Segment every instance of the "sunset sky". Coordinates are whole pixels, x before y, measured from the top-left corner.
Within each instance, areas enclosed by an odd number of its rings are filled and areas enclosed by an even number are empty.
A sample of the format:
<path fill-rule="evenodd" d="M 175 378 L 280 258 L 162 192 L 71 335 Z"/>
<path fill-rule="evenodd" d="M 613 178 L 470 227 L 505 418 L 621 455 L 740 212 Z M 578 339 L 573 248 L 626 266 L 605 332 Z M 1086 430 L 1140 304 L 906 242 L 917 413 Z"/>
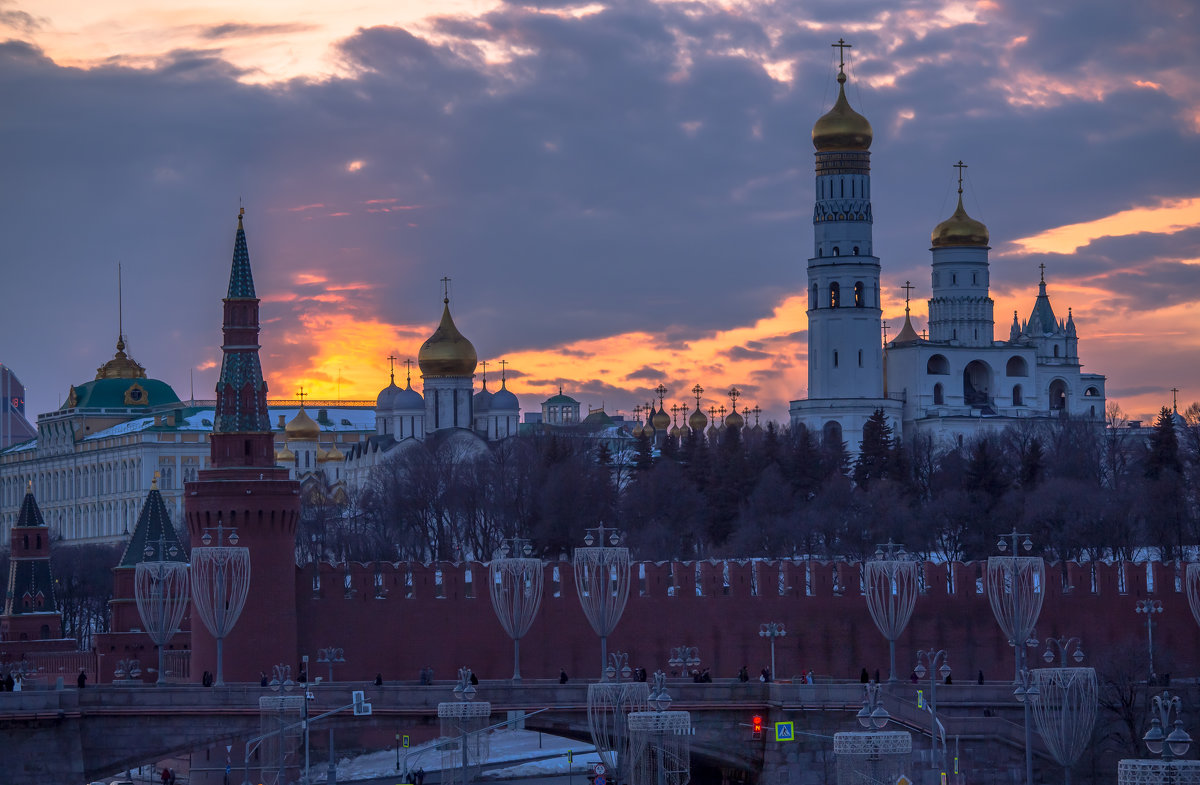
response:
<path fill-rule="evenodd" d="M 561 386 L 587 405 L 628 413 L 662 381 L 670 404 L 687 402 L 694 383 L 706 388 L 704 406 L 728 404 L 722 393 L 734 384 L 771 419 L 786 421 L 787 401 L 806 396 L 805 262 L 812 250 L 813 161 L 810 128 L 836 97 L 836 39 L 851 42 L 849 101 L 871 121 L 874 227 L 892 336 L 903 319 L 905 280 L 912 280 L 916 327 L 924 327 L 930 283 L 929 231 L 954 210 L 955 160 L 967 162 L 967 211 L 989 225 L 997 337 L 1006 339 L 1013 311 L 1029 316 L 1042 262 L 1057 315 L 1073 308 L 1085 370 L 1108 374 L 1108 394 L 1132 416 L 1148 418 L 1180 387 L 1180 407 L 1200 398 L 1200 11 L 1194 0 L 998 2 L 780 0 L 775 2 L 377 0 L 153 3 L 146 0 L 0 0 L 0 265 L 5 281 L 1 359 L 27 384 L 29 417 L 60 406 L 70 386 L 89 380 L 113 352 L 117 333 L 117 264 L 124 268 L 124 327 L 131 355 L 184 396 L 211 397 L 219 365 L 220 319 L 240 198 L 264 320 L 263 361 L 273 397 L 292 397 L 301 385 L 319 397 L 372 398 L 388 383 L 388 354 L 413 358 L 440 318 L 441 278 L 449 275 L 455 322 L 489 363 L 508 360 L 510 385 L 528 412 Z"/>

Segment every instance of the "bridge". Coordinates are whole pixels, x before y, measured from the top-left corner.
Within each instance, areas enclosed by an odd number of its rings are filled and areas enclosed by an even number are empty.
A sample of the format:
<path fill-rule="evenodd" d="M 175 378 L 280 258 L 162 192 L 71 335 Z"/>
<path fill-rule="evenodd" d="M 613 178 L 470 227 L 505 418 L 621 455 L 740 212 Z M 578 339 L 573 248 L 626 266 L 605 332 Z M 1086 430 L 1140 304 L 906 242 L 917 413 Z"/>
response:
<path fill-rule="evenodd" d="M 259 697 L 278 694 L 257 685 L 240 684 L 221 688 L 194 686 L 112 686 L 0 693 L 0 729 L 7 743 L 0 745 L 0 767 L 10 783 L 80 783 L 188 751 L 241 742 L 260 731 Z M 692 712 L 692 755 L 695 766 L 725 773 L 722 778 L 757 782 L 779 768 L 832 760 L 829 736 L 838 731 L 859 729 L 854 718 L 864 695 L 859 683 L 794 684 L 721 682 L 701 685 L 681 680 L 669 684 L 674 709 Z M 995 761 L 1019 761 L 1024 742 L 1020 710 L 1007 683 L 938 686 L 938 709 L 947 734 Z M 399 726 L 435 725 L 438 703 L 453 700 L 451 681 L 432 686 L 346 682 L 311 686 L 310 715 L 351 703 L 351 690 L 364 690 L 374 709 L 370 717 L 352 717 L 349 712 L 330 718 L 336 728 L 375 728 L 389 733 Z M 480 700 L 490 701 L 494 717 L 502 719 L 509 713 L 549 709 L 527 719 L 526 728 L 588 741 L 587 682 L 539 681 L 480 683 Z M 916 684 L 884 685 L 883 696 L 895 728 L 914 732 L 914 749 L 928 748 L 929 715 L 916 707 Z M 791 745 L 773 741 L 772 722 L 794 720 L 800 739 Z M 754 741 L 748 724 L 754 714 L 763 715 L 767 732 Z M 1047 756 L 1035 732 L 1036 753 Z"/>

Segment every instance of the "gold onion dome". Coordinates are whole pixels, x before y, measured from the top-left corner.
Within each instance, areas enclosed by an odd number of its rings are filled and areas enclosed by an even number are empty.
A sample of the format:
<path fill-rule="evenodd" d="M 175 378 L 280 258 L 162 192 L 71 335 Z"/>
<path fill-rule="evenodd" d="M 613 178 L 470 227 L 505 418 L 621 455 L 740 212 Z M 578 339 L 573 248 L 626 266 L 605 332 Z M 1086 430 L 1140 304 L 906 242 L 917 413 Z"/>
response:
<path fill-rule="evenodd" d="M 478 361 L 476 350 L 470 341 L 458 331 L 452 319 L 448 306 L 448 298 L 444 298 L 444 311 L 440 323 L 431 337 L 425 341 L 419 351 L 418 362 L 422 374 L 427 377 L 470 376 L 474 374 Z"/>
<path fill-rule="evenodd" d="M 988 230 L 985 224 L 970 217 L 966 212 L 963 205 L 960 191 L 957 207 L 953 215 L 936 226 L 931 235 L 932 247 L 965 246 L 987 247 L 990 239 Z"/>
<path fill-rule="evenodd" d="M 661 408 L 653 414 L 651 418 L 651 423 L 656 431 L 666 431 L 671 424 L 671 419 L 669 415 Z"/>
<path fill-rule="evenodd" d="M 277 464 L 282 463 L 288 463 L 295 462 L 296 458 L 295 453 L 285 446 L 282 450 L 277 450 L 275 453 L 275 459 Z"/>
<path fill-rule="evenodd" d="M 702 433 L 707 425 L 707 416 L 698 408 L 689 416 L 688 424 L 692 430 L 698 433 Z"/>
<path fill-rule="evenodd" d="M 319 439 L 320 430 L 318 424 L 301 408 L 295 417 L 285 425 L 286 437 L 288 441 L 315 441 Z"/>
<path fill-rule="evenodd" d="M 744 418 L 738 412 L 735 407 L 732 412 L 726 417 L 725 424 L 727 427 L 742 428 L 745 424 Z"/>
<path fill-rule="evenodd" d="M 634 426 L 631 433 L 634 438 L 640 438 L 643 434 L 644 430 L 642 425 L 639 421 Z"/>
<path fill-rule="evenodd" d="M 326 460 L 331 461 L 344 461 L 345 455 L 339 450 L 335 443 L 326 453 Z"/>
<path fill-rule="evenodd" d="M 868 151 L 873 138 L 873 130 L 868 120 L 851 108 L 845 94 L 844 85 L 846 81 L 845 72 L 840 72 L 837 78 L 839 85 L 839 95 L 832 109 L 815 122 L 812 132 L 812 140 L 817 152 L 856 151 Z"/>

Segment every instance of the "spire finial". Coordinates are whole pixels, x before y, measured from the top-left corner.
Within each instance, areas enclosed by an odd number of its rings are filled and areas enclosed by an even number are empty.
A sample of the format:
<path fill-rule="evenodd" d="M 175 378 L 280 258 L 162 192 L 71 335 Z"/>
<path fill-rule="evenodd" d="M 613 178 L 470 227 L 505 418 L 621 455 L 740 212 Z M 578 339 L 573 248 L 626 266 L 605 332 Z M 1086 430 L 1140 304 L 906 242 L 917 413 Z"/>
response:
<path fill-rule="evenodd" d="M 844 39 L 839 38 L 838 42 L 830 46 L 839 49 L 839 75 L 838 79 L 839 83 L 845 83 L 845 75 L 844 70 L 845 62 L 844 57 L 845 49 L 852 48 L 852 45 L 844 42 Z"/>
<path fill-rule="evenodd" d="M 660 383 L 655 390 L 660 400 L 660 408 L 662 408 L 662 402 L 665 396 L 668 392 L 668 389 L 664 385 Z"/>
<path fill-rule="evenodd" d="M 486 391 L 486 370 L 488 363 L 486 360 L 481 361 L 482 371 L 482 388 Z"/>
<path fill-rule="evenodd" d="M 404 362 L 407 368 L 406 375 L 406 385 L 411 388 L 411 367 L 413 362 L 411 358 L 407 358 Z"/>
<path fill-rule="evenodd" d="M 297 394 L 300 401 L 301 408 L 305 407 L 304 406 L 304 400 L 307 395 L 304 390 L 303 386 L 301 386 Z"/>
<path fill-rule="evenodd" d="M 961 196 L 963 192 L 962 184 L 963 180 L 963 169 L 968 168 L 968 166 L 961 159 L 953 166 L 958 169 L 958 194 Z"/>
<path fill-rule="evenodd" d="M 160 471 L 155 471 L 152 478 L 152 485 L 151 490 L 158 490 L 158 482 L 160 475 Z"/>
<path fill-rule="evenodd" d="M 736 403 L 742 392 L 735 386 L 731 386 L 730 390 L 728 392 L 728 396 L 731 400 L 731 401 L 736 412 Z"/>
<path fill-rule="evenodd" d="M 390 355 L 386 358 L 389 362 L 390 380 L 391 384 L 394 384 L 394 363 L 398 358 L 392 355 Z"/>
<path fill-rule="evenodd" d="M 1174 387 L 1170 389 L 1173 394 L 1173 409 L 1174 413 L 1178 414 L 1177 396 L 1180 388 Z"/>
<path fill-rule="evenodd" d="M 123 294 L 122 271 L 122 265 L 118 261 L 118 315 L 119 319 L 118 334 L 118 351 L 123 351 L 124 347 L 123 328 Z"/>
<path fill-rule="evenodd" d="M 912 286 L 910 281 L 906 280 L 905 284 L 901 288 L 905 290 L 906 294 L 906 309 L 905 307 L 906 317 L 909 313 L 910 307 L 910 298 L 911 290 L 916 287 Z"/>
<path fill-rule="evenodd" d="M 1039 266 L 1039 268 L 1041 273 L 1040 278 L 1040 283 L 1043 284 L 1045 283 L 1044 273 L 1046 266 L 1043 262 Z"/>
<path fill-rule="evenodd" d="M 700 402 L 704 389 L 698 384 L 696 384 L 691 391 L 693 395 L 696 399 L 696 407 L 698 411 L 700 408 Z"/>
<path fill-rule="evenodd" d="M 889 327 L 888 322 L 884 319 L 881 323 L 881 327 L 883 334 L 883 341 L 886 347 L 887 341 L 887 334 Z"/>
<path fill-rule="evenodd" d="M 451 279 L 448 277 L 442 277 L 441 281 L 443 285 L 444 304 L 448 304 L 448 290 Z"/>
<path fill-rule="evenodd" d="M 499 361 L 501 367 L 502 381 L 502 389 L 504 389 L 506 384 L 506 368 L 508 361 L 503 359 Z"/>

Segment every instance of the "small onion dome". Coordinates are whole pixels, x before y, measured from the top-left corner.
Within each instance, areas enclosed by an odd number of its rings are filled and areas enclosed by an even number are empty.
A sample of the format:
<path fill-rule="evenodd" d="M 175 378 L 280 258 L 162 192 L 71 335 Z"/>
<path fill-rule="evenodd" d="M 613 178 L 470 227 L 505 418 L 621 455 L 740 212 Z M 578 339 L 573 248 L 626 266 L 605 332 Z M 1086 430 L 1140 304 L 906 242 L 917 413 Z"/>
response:
<path fill-rule="evenodd" d="M 477 353 L 471 342 L 458 331 L 452 319 L 448 306 L 448 299 L 444 299 L 444 309 L 440 324 L 430 338 L 425 341 L 418 353 L 418 363 L 422 373 L 425 377 L 468 376 L 473 375 L 478 363 Z"/>
<path fill-rule="evenodd" d="M 393 380 L 388 387 L 382 390 L 377 397 L 376 404 L 376 409 L 381 410 L 389 410 L 393 407 L 395 396 L 400 392 L 400 388 L 396 386 Z"/>
<path fill-rule="evenodd" d="M 325 456 L 327 461 L 342 461 L 345 459 L 345 455 L 339 450 L 335 444 L 327 451 Z"/>
<path fill-rule="evenodd" d="M 673 438 L 680 438 L 680 429 L 677 425 L 673 425 L 668 434 Z"/>
<path fill-rule="evenodd" d="M 906 312 L 905 322 L 901 331 L 891 343 L 892 346 L 920 341 L 920 337 L 916 332 L 912 325 L 908 314 Z"/>
<path fill-rule="evenodd" d="M 474 395 L 473 400 L 473 406 L 476 413 L 481 414 L 485 413 L 490 409 L 493 398 L 493 394 L 484 387 L 479 392 Z"/>
<path fill-rule="evenodd" d="M 666 413 L 660 405 L 660 409 L 653 414 L 651 418 L 651 423 L 656 431 L 666 431 L 671 424 L 671 420 L 670 415 Z"/>
<path fill-rule="evenodd" d="M 502 388 L 493 395 L 491 405 L 493 410 L 519 410 L 519 402 L 517 396 L 509 390 L 502 383 Z"/>
<path fill-rule="evenodd" d="M 961 193 L 960 193 L 956 210 L 951 217 L 937 225 L 931 235 L 932 247 L 967 246 L 987 247 L 989 242 L 989 233 L 985 224 L 968 216 L 963 206 Z"/>
<path fill-rule="evenodd" d="M 865 151 L 869 150 L 873 137 L 872 127 L 867 119 L 853 110 L 849 104 L 844 91 L 845 73 L 839 73 L 837 78 L 839 83 L 839 94 L 834 106 L 830 111 L 817 120 L 812 131 L 812 140 L 817 152 L 852 151 Z"/>
<path fill-rule="evenodd" d="M 707 425 L 707 417 L 698 407 L 690 416 L 688 422 L 691 429 L 698 433 L 702 433 Z"/>
<path fill-rule="evenodd" d="M 422 395 L 411 387 L 411 381 L 406 388 L 397 391 L 392 402 L 392 410 L 424 410 L 424 400 Z"/>
<path fill-rule="evenodd" d="M 725 426 L 733 428 L 740 428 L 744 427 L 745 423 L 744 419 L 740 413 L 734 408 L 732 412 L 725 418 Z"/>
<path fill-rule="evenodd" d="M 286 463 L 294 463 L 296 459 L 295 453 L 285 446 L 282 450 L 277 450 L 275 453 L 275 459 L 277 464 Z"/>
<path fill-rule="evenodd" d="M 639 422 L 637 422 L 632 429 L 631 433 L 634 438 L 640 438 L 643 434 L 644 430 L 642 424 Z"/>
<path fill-rule="evenodd" d="M 295 417 L 287 423 L 285 430 L 287 441 L 316 441 L 319 437 L 320 429 L 318 424 L 301 408 Z"/>

